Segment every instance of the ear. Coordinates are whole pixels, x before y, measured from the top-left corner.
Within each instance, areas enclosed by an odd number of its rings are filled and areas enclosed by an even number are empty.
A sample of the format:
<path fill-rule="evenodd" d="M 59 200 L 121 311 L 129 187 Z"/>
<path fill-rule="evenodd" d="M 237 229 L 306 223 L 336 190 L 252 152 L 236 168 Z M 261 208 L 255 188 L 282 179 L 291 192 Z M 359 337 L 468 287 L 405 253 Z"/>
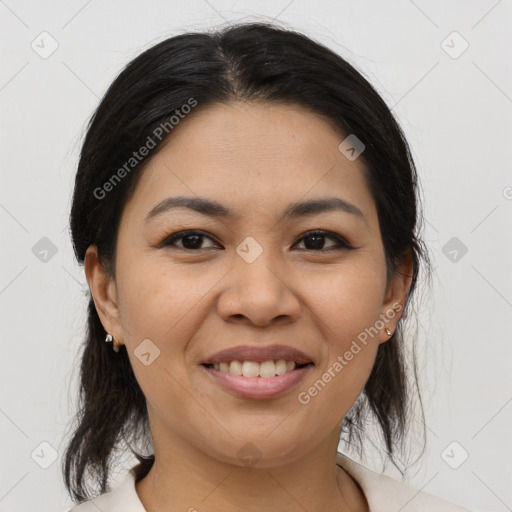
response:
<path fill-rule="evenodd" d="M 120 343 L 122 340 L 122 330 L 117 299 L 117 290 L 115 280 L 102 266 L 99 261 L 97 249 L 94 245 L 90 245 L 86 252 L 84 263 L 84 267 L 87 279 L 99 318 L 106 332 L 112 334 Z"/>
<path fill-rule="evenodd" d="M 387 288 L 381 314 L 381 318 L 384 324 L 380 334 L 380 344 L 387 341 L 392 337 L 386 333 L 386 328 L 395 333 L 396 326 L 403 313 L 406 298 L 409 291 L 412 279 L 413 267 L 412 253 L 408 250 L 399 260 L 397 264 L 398 269 L 398 273 L 391 277 L 390 282 Z"/>

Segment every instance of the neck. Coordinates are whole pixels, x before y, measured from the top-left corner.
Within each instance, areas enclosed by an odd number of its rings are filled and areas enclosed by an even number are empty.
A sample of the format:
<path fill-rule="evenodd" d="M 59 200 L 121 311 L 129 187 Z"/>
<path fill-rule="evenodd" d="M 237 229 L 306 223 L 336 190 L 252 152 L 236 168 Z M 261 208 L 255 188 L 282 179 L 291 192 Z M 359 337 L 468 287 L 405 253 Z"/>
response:
<path fill-rule="evenodd" d="M 178 510 L 208 512 L 228 512 L 272 510 L 287 512 L 310 512 L 367 510 L 367 503 L 360 488 L 349 475 L 336 465 L 337 437 L 333 436 L 298 460 L 277 466 L 264 468 L 242 466 L 221 461 L 193 448 L 177 443 L 161 452 L 155 445 L 155 462 L 148 475 L 136 484 L 136 491 L 147 512 L 168 512 Z"/>

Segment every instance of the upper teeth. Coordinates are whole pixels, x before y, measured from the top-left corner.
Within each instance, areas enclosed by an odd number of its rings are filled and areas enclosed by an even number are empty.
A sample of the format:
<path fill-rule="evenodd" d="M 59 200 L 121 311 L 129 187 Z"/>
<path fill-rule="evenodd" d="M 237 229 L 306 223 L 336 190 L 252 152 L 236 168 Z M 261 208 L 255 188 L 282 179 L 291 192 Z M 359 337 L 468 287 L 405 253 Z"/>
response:
<path fill-rule="evenodd" d="M 261 363 L 262 364 L 252 361 L 236 361 L 216 363 L 213 365 L 214 369 L 223 372 L 228 372 L 233 375 L 248 377 L 259 377 L 267 378 L 281 375 L 295 369 L 296 365 L 295 361 L 288 361 L 280 359 L 282 360 L 271 360 Z"/>

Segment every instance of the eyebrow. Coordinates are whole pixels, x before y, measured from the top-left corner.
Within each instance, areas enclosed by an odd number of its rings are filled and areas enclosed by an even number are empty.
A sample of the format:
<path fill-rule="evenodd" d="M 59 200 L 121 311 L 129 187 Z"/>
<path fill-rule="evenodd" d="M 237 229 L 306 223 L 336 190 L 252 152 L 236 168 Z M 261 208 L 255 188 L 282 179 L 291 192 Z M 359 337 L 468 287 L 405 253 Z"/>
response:
<path fill-rule="evenodd" d="M 159 215 L 165 212 L 176 209 L 189 209 L 205 216 L 230 219 L 238 219 L 241 217 L 228 208 L 216 201 L 204 198 L 179 196 L 177 197 L 170 197 L 161 201 L 150 210 L 145 219 L 146 222 Z M 362 212 L 359 208 L 343 199 L 336 197 L 328 197 L 330 198 L 315 199 L 299 202 L 291 203 L 286 209 L 281 217 L 280 221 L 287 219 L 299 218 L 330 211 L 340 211 L 354 215 L 362 220 L 367 224 L 367 221 Z"/>

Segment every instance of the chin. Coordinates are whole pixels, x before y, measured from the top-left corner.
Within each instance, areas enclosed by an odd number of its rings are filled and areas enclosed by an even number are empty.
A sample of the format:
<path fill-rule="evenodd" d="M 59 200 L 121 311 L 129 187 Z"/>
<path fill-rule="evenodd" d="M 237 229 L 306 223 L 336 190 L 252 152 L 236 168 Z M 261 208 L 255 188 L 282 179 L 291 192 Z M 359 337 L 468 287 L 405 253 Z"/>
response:
<path fill-rule="evenodd" d="M 211 439 L 208 440 L 207 454 L 214 459 L 233 465 L 241 467 L 254 467 L 262 469 L 277 467 L 293 463 L 310 450 L 313 450 L 316 443 L 309 443 L 304 438 L 293 440 L 285 433 L 270 433 L 272 429 L 267 427 L 264 431 L 247 433 L 242 435 L 225 438 L 223 443 L 212 443 Z"/>

